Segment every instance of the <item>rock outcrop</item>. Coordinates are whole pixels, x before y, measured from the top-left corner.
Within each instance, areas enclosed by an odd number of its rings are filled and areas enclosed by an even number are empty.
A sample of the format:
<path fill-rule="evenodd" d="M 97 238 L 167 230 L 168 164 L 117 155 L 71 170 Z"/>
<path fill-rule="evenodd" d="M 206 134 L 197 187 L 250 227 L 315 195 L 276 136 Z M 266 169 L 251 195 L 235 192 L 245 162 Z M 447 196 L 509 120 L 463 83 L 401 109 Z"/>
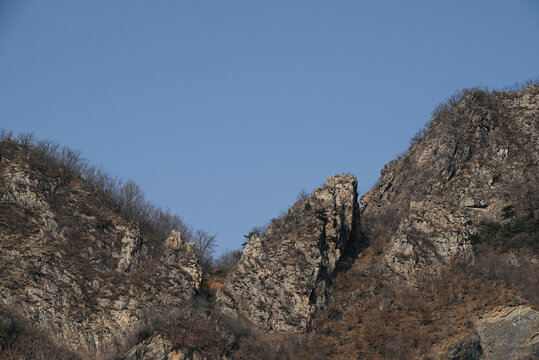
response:
<path fill-rule="evenodd" d="M 529 306 L 518 306 L 514 307 L 502 307 L 494 309 L 482 315 L 480 319 L 475 322 L 475 328 L 480 339 L 482 349 L 485 359 L 493 360 L 512 359 L 539 359 L 539 313 Z"/>
<path fill-rule="evenodd" d="M 168 224 L 158 229 L 132 215 L 103 188 L 101 192 L 59 162 L 49 162 L 30 146 L 8 140 L 0 141 L 0 357 L 14 349 L 31 348 L 15 355 L 28 358 L 114 358 L 130 360 L 156 359 L 313 358 L 319 358 L 480 359 L 539 358 L 537 296 L 537 210 L 539 203 L 539 86 L 531 86 L 520 92 L 467 91 L 437 112 L 429 126 L 414 139 L 408 152 L 386 165 L 377 184 L 361 198 L 361 215 L 357 197 L 357 179 L 351 175 L 334 175 L 311 194 L 302 196 L 285 214 L 271 221 L 266 230 L 254 229 L 237 265 L 233 266 L 215 296 L 208 279 L 218 275 L 221 285 L 227 270 L 203 275 L 193 244 L 172 228 L 188 230 L 158 212 L 147 211 Z"/>
<path fill-rule="evenodd" d="M 463 211 L 443 201 L 431 199 L 410 203 L 409 213 L 401 222 L 398 229 L 391 238 L 388 249 L 384 253 L 385 264 L 392 272 L 401 276 L 407 280 L 414 281 L 428 270 L 431 274 L 439 269 L 444 265 L 449 264 L 452 259 L 458 259 L 468 264 L 473 258 L 473 250 L 468 240 L 470 236 L 470 222 L 467 211 Z"/>
<path fill-rule="evenodd" d="M 455 346 L 448 351 L 443 357 L 444 359 L 453 360 L 480 360 L 483 355 L 483 352 L 480 339 L 478 335 L 474 333 L 467 336 L 463 339 Z"/>
<path fill-rule="evenodd" d="M 312 314 L 326 303 L 330 286 L 344 256 L 357 250 L 360 239 L 359 226 L 359 209 L 357 201 L 357 181 L 353 175 L 337 175 L 328 179 L 322 187 L 316 189 L 308 199 L 300 200 L 293 205 L 286 215 L 272 221 L 265 233 L 252 235 L 244 250 L 238 265 L 228 277 L 217 297 L 218 306 L 226 313 L 247 318 L 254 323 L 267 330 L 305 330 L 309 328 Z"/>
<path fill-rule="evenodd" d="M 224 360 L 226 357 L 206 355 L 193 349 L 185 349 L 174 346 L 171 341 L 161 335 L 155 335 L 145 340 L 130 350 L 122 360 Z"/>
<path fill-rule="evenodd" d="M 539 340 L 538 336 L 539 326 L 539 312 L 526 305 L 519 306 L 500 306 L 483 313 L 474 323 L 475 332 L 462 339 L 442 357 L 454 360 L 479 360 L 534 359 L 539 358 Z"/>
<path fill-rule="evenodd" d="M 150 245 L 137 225 L 124 220 L 108 203 L 99 192 L 87 184 L 79 177 L 67 174 L 58 166 L 35 159 L 28 147 L 5 140 L 1 145 L 0 182 L 0 304 L 13 309 L 38 328 L 46 332 L 55 343 L 91 356 L 116 354 L 123 349 L 144 323 L 149 326 L 156 313 L 170 319 L 188 304 L 197 292 L 201 282 L 201 269 L 191 244 L 184 244 L 178 232 L 174 232 L 164 246 Z"/>
<path fill-rule="evenodd" d="M 539 86 L 530 86 L 521 92 L 503 92 L 490 94 L 479 90 L 473 90 L 465 94 L 458 104 L 435 115 L 429 126 L 416 138 L 407 152 L 397 159 L 387 164 L 381 172 L 381 178 L 374 187 L 361 198 L 363 219 L 368 223 L 385 223 L 390 224 L 382 232 L 388 243 L 388 249 L 385 253 L 385 266 L 403 278 L 412 280 L 426 269 L 431 270 L 454 259 L 467 262 L 473 258 L 471 245 L 468 240 L 481 221 L 504 221 L 504 212 L 514 212 L 519 216 L 538 208 L 539 142 Z"/>

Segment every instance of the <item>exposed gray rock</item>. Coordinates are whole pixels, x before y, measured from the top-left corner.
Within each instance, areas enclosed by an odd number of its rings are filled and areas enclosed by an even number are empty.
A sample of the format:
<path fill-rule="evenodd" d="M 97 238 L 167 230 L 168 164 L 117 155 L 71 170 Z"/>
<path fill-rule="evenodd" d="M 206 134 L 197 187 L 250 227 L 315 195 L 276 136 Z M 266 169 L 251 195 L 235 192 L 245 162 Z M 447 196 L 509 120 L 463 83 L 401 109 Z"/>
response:
<path fill-rule="evenodd" d="M 186 349 L 175 347 L 172 344 L 167 338 L 161 335 L 155 335 L 145 340 L 130 350 L 123 360 L 225 360 L 226 357 L 205 355 L 199 351 L 192 349 Z"/>
<path fill-rule="evenodd" d="M 165 360 L 169 359 L 169 355 L 171 347 L 171 343 L 160 335 L 157 335 L 145 340 L 130 350 L 124 359 L 127 360 Z"/>
<path fill-rule="evenodd" d="M 374 228 L 378 225 L 378 236 L 385 239 L 387 243 L 384 253 L 384 263 L 388 269 L 407 280 L 413 280 L 425 270 L 432 271 L 452 259 L 465 262 L 472 261 L 473 257 L 469 240 L 470 235 L 476 232 L 481 221 L 505 222 L 503 209 L 513 205 L 516 216 L 523 215 L 539 206 L 539 180 L 539 86 L 530 86 L 521 92 L 486 93 L 478 90 L 469 92 L 461 102 L 449 111 L 436 115 L 422 137 L 413 143 L 406 153 L 386 165 L 377 184 L 362 197 L 362 220 L 367 227 Z"/>
<path fill-rule="evenodd" d="M 454 347 L 448 351 L 446 358 L 449 360 L 481 360 L 483 353 L 479 336 L 476 334 L 471 334 L 463 339 Z"/>
<path fill-rule="evenodd" d="M 293 205 L 286 215 L 273 221 L 264 234 L 252 236 L 244 251 L 237 267 L 227 278 L 224 286 L 217 296 L 218 306 L 226 313 L 238 316 L 243 316 L 267 330 L 305 330 L 309 327 L 312 314 L 326 304 L 330 285 L 338 269 L 339 262 L 347 252 L 352 252 L 357 249 L 359 238 L 359 212 L 357 200 L 357 181 L 353 175 L 337 175 L 330 177 L 321 188 L 317 188 L 307 200 L 300 200 Z"/>
<path fill-rule="evenodd" d="M 51 165 L 35 163 L 22 145 L 3 143 L 0 167 L 0 304 L 14 309 L 36 327 L 46 332 L 55 343 L 92 356 L 113 355 L 125 347 L 133 332 L 152 318 L 156 312 L 172 319 L 190 303 L 200 287 L 202 272 L 192 244 L 184 244 L 179 233 L 174 232 L 165 245 L 154 249 L 153 255 L 138 226 L 128 222 L 106 206 L 106 202 L 98 192 L 76 177 L 64 176 L 61 170 Z"/>
<path fill-rule="evenodd" d="M 481 345 L 486 359 L 491 360 L 520 359 L 535 359 L 539 358 L 539 312 L 528 306 L 518 306 L 514 307 L 502 307 L 494 309 L 484 314 L 479 320 L 475 322 L 475 328 L 481 340 Z"/>
<path fill-rule="evenodd" d="M 179 231 L 173 230 L 165 242 L 163 254 L 161 258 L 161 269 L 163 270 L 163 274 L 162 278 L 168 278 L 170 283 L 178 287 L 178 289 L 169 289 L 169 291 L 183 290 L 182 284 L 176 280 L 181 279 L 187 274 L 190 278 L 190 282 L 196 290 L 198 290 L 202 281 L 202 269 L 194 250 L 194 242 L 184 243 L 181 237 L 181 233 Z"/>
<path fill-rule="evenodd" d="M 140 230 L 136 225 L 126 231 L 121 241 L 122 247 L 120 256 L 117 267 L 119 271 L 130 272 L 133 266 L 137 264 L 140 266 L 142 245 L 143 244 L 141 235 Z"/>
<path fill-rule="evenodd" d="M 507 92 L 487 94 L 477 90 L 470 93 L 452 110 L 434 117 L 423 138 L 411 146 L 407 153 L 387 164 L 381 171 L 381 177 L 377 184 L 361 198 L 362 212 L 365 216 L 383 212 L 385 207 L 391 206 L 401 212 L 407 212 L 411 201 L 421 201 L 430 196 L 442 196 L 447 203 L 468 210 L 470 218 L 476 223 L 482 220 L 502 220 L 501 211 L 504 206 L 512 204 L 523 211 L 530 207 L 537 207 L 537 199 L 529 194 L 537 194 L 539 166 L 539 86 L 530 86 L 521 92 Z"/>
<path fill-rule="evenodd" d="M 473 260 L 473 250 L 468 239 L 470 235 L 470 221 L 466 211 L 450 205 L 440 200 L 429 199 L 421 202 L 411 202 L 409 215 L 401 221 L 399 228 L 392 238 L 389 246 L 384 255 L 385 265 L 395 273 L 405 279 L 413 282 L 419 276 L 428 272 L 432 274 L 455 258 L 467 262 Z"/>

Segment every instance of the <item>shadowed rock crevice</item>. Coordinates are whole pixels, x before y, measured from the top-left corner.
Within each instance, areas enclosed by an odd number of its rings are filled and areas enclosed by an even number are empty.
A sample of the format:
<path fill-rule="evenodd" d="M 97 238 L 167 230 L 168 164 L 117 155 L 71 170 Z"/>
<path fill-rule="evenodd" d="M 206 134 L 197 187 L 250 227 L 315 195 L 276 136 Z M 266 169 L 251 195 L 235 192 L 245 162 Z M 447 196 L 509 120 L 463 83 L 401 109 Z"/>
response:
<path fill-rule="evenodd" d="M 262 328 L 268 330 L 283 330 L 304 331 L 309 329 L 312 316 L 327 303 L 332 282 L 338 271 L 347 267 L 360 249 L 359 208 L 357 201 L 357 181 L 353 175 L 335 175 L 328 179 L 324 185 L 313 192 L 309 198 L 296 202 L 284 216 L 273 221 L 263 235 L 252 237 L 246 246 L 238 266 L 228 277 L 222 290 L 217 296 L 217 304 L 222 311 L 229 314 L 245 317 Z"/>

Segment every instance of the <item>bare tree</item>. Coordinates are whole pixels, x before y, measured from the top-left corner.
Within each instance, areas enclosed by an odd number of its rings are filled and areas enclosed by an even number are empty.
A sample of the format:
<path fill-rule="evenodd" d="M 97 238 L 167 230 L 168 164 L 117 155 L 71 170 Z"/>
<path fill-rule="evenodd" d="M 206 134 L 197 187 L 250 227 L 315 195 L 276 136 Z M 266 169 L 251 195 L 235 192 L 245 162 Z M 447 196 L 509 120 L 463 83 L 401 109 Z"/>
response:
<path fill-rule="evenodd" d="M 241 257 L 241 250 L 229 250 L 217 258 L 214 263 L 214 267 L 217 272 L 228 273 L 239 261 Z"/>
<path fill-rule="evenodd" d="M 172 230 L 181 230 L 184 241 L 190 241 L 192 234 L 191 228 L 183 222 L 182 218 L 163 209 L 147 200 L 143 192 L 137 184 L 132 181 L 125 182 L 92 164 L 77 151 L 64 147 L 50 140 L 36 140 L 33 133 L 23 133 L 15 137 L 13 132 L 0 128 L 0 143 L 14 141 L 28 147 L 32 152 L 31 161 L 37 168 L 42 169 L 52 165 L 57 166 L 62 170 L 65 176 L 79 176 L 91 186 L 95 187 L 109 204 L 118 208 L 121 214 L 126 220 L 138 222 L 141 226 L 145 236 L 150 243 L 159 244 L 165 240 Z M 215 241 L 210 248 L 207 244 L 204 248 L 204 254 L 211 254 L 215 245 Z M 211 237 L 205 234 L 202 238 Z"/>
<path fill-rule="evenodd" d="M 308 199 L 309 199 L 310 195 L 307 191 L 308 190 L 303 189 L 298 193 L 297 198 L 297 200 L 300 201 L 304 201 Z"/>
<path fill-rule="evenodd" d="M 202 230 L 197 230 L 193 237 L 194 247 L 195 252 L 201 262 L 202 266 L 206 267 L 210 267 L 213 262 L 213 255 L 215 251 L 216 243 L 216 235 L 210 235 L 206 232 Z"/>

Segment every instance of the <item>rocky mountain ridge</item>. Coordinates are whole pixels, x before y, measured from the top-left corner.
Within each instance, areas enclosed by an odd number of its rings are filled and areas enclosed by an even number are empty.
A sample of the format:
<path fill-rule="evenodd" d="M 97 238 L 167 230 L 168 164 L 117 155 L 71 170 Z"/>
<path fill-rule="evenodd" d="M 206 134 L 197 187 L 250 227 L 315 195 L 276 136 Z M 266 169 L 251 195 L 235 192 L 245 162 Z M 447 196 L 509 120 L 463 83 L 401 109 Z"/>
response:
<path fill-rule="evenodd" d="M 202 273 L 191 244 L 184 244 L 179 232 L 173 232 L 160 251 L 160 255 L 150 256 L 150 249 L 137 225 L 127 222 L 108 208 L 102 196 L 76 176 L 65 176 L 60 169 L 53 166 L 41 170 L 31 157 L 35 155 L 24 146 L 5 140 L 1 145 L 0 180 L 1 196 L 0 257 L 1 271 L 0 286 L 1 304 L 31 320 L 37 328 L 45 330 L 57 344 L 82 353 L 100 355 L 106 353 L 123 351 L 140 326 L 159 313 L 163 316 L 174 317 L 195 295 L 200 287 Z"/>
<path fill-rule="evenodd" d="M 518 92 L 487 92 L 480 90 L 463 91 L 437 110 L 430 124 L 413 139 L 410 150 L 383 168 L 379 182 L 358 201 L 357 180 L 353 175 L 334 175 L 309 195 L 302 196 L 284 215 L 272 221 L 265 231 L 252 231 L 238 264 L 229 271 L 216 295 L 208 287 L 208 273 L 204 273 L 190 243 L 185 242 L 180 231 L 173 231 L 162 243 L 150 240 L 141 223 L 125 218 L 96 188 L 57 165 L 39 159 L 31 146 L 5 139 L 0 144 L 0 359 L 15 351 L 29 358 L 221 359 L 326 359 L 330 358 L 469 359 L 539 358 L 538 320 L 538 223 L 537 219 L 539 159 L 539 86 L 532 85 Z M 33 339 L 23 326 L 44 336 L 39 345 L 25 352 L 19 348 Z"/>
<path fill-rule="evenodd" d="M 316 189 L 309 198 L 297 201 L 283 217 L 272 222 L 264 233 L 252 235 L 244 250 L 238 265 L 228 276 L 224 286 L 217 296 L 217 304 L 224 312 L 243 316 L 269 330 L 307 330 L 310 326 L 310 320 L 313 313 L 324 306 L 328 299 L 331 282 L 338 269 L 339 263 L 345 254 L 357 252 L 360 240 L 359 225 L 359 207 L 357 201 L 357 181 L 353 175 L 337 175 L 329 178 L 322 187 Z"/>
<path fill-rule="evenodd" d="M 389 212 L 394 222 L 385 259 L 387 268 L 407 279 L 426 266 L 448 262 L 454 255 L 468 263 L 473 258 L 471 242 L 467 241 L 478 229 L 480 223 L 486 221 L 503 221 L 504 208 L 517 211 L 516 216 L 521 216 L 537 209 L 539 161 L 539 135 L 538 128 L 539 86 L 530 86 L 519 93 L 506 92 L 489 94 L 479 90 L 472 90 L 461 93 L 453 108 L 435 115 L 428 128 L 422 131 L 422 138 L 415 141 L 406 154 L 386 165 L 377 184 L 361 198 L 362 212 L 366 219 L 383 217 Z M 431 252 L 431 256 L 414 259 L 413 255 L 423 251 Z"/>

